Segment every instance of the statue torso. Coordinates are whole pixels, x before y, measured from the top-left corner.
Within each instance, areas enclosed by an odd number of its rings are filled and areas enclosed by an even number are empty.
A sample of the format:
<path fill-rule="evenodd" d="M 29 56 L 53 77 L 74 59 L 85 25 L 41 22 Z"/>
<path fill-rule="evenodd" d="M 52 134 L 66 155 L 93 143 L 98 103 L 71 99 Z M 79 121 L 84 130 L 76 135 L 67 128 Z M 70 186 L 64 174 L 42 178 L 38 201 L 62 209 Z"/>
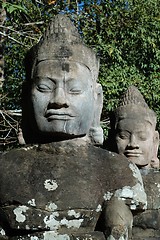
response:
<path fill-rule="evenodd" d="M 122 168 L 118 166 L 117 155 L 92 146 L 87 146 L 74 147 L 69 145 L 65 147 L 59 144 L 54 146 L 46 145 L 41 148 L 29 149 L 28 148 L 10 151 L 2 156 L 1 161 L 1 166 L 3 166 L 0 170 L 1 181 L 0 188 L 2 219 L 2 226 L 10 233 L 14 235 L 13 228 L 17 231 L 31 232 L 33 230 L 37 232 L 49 230 L 63 234 L 77 234 L 93 232 L 94 231 L 104 205 L 106 193 L 112 195 L 116 189 L 119 189 L 126 185 L 133 186 L 135 183 L 133 179 L 132 172 L 128 167 L 128 163 L 125 158 L 120 159 Z M 19 233 L 14 234 L 19 235 Z"/>

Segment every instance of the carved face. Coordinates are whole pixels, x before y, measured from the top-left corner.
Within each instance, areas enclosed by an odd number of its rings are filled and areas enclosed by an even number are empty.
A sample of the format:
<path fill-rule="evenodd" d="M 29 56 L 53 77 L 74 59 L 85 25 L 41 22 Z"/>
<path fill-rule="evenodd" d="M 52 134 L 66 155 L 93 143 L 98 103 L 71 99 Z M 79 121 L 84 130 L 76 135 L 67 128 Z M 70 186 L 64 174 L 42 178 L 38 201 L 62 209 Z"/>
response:
<path fill-rule="evenodd" d="M 60 136 L 71 137 L 84 135 L 88 132 L 93 120 L 94 110 L 94 97 L 93 84 L 90 70 L 85 66 L 78 63 L 72 62 L 67 62 L 63 63 L 59 61 L 46 60 L 38 63 L 34 71 L 32 90 L 31 97 L 33 108 L 34 115 L 38 129 L 42 133 L 47 134 L 50 136 Z"/>
<path fill-rule="evenodd" d="M 117 126 L 116 133 L 116 140 L 118 153 L 123 154 L 131 161 L 140 167 L 149 165 L 154 154 L 155 150 L 155 131 L 152 126 L 149 122 L 142 119 L 137 119 L 127 118 L 120 121 L 119 122 Z"/>

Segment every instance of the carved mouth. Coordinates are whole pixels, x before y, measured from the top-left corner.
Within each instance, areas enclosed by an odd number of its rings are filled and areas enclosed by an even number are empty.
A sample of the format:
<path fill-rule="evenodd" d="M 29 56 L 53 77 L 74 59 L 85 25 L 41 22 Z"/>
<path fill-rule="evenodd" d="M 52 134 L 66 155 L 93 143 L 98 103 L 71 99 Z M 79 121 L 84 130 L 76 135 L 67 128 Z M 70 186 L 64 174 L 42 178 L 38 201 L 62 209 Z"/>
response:
<path fill-rule="evenodd" d="M 72 113 L 60 111 L 58 110 L 50 110 L 48 111 L 47 112 L 45 116 L 48 120 L 48 121 L 57 120 L 70 120 L 74 118 L 76 116 L 72 114 Z"/>
<path fill-rule="evenodd" d="M 142 154 L 142 152 L 137 152 L 129 151 L 125 151 L 124 154 L 126 157 L 140 157 Z"/>

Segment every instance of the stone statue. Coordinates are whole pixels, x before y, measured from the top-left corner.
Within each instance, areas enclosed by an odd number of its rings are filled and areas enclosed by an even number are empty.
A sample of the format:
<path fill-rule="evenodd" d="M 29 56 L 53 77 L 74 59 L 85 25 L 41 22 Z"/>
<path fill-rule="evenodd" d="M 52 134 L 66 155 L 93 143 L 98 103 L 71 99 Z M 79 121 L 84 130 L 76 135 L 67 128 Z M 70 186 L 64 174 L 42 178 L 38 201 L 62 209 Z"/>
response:
<path fill-rule="evenodd" d="M 133 218 L 130 210 L 144 210 L 146 206 L 146 195 L 144 191 L 141 176 L 137 167 L 133 164 L 128 162 L 126 158 L 117 154 L 109 152 L 101 148 L 94 146 L 102 142 L 102 130 L 100 126 L 100 118 L 102 106 L 102 87 L 97 82 L 99 63 L 94 52 L 83 44 L 76 29 L 68 18 L 63 15 L 57 15 L 51 22 L 40 42 L 29 51 L 26 58 L 26 81 L 23 87 L 23 124 L 22 128 L 24 141 L 29 145 L 16 149 L 2 155 L 0 159 L 1 166 L 0 171 L 0 212 L 1 238 L 35 240 L 41 239 L 48 240 L 87 240 L 122 239 L 127 240 L 131 231 Z"/>
<path fill-rule="evenodd" d="M 137 165 L 141 169 L 151 168 L 151 167 L 155 168 L 159 168 L 159 161 L 157 157 L 159 142 L 159 133 L 155 130 L 156 126 L 156 114 L 149 108 L 144 99 L 142 95 L 139 91 L 135 86 L 130 86 L 121 99 L 119 105 L 111 115 L 111 131 L 110 135 L 112 139 L 112 150 L 118 153 L 126 156 L 129 160 Z"/>
<path fill-rule="evenodd" d="M 159 231 L 160 227 L 160 185 L 159 162 L 157 155 L 159 143 L 159 133 L 155 130 L 156 126 L 156 115 L 148 106 L 143 97 L 137 88 L 133 86 L 130 86 L 123 96 L 118 107 L 111 115 L 111 130 L 109 139 L 112 144 L 112 150 L 124 155 L 132 162 L 133 162 L 139 167 L 141 172 L 144 185 L 147 196 L 147 210 L 144 212 L 135 216 L 134 215 L 133 228 L 133 240 L 156 240 L 160 239 L 160 235 Z"/>
<path fill-rule="evenodd" d="M 89 130 L 99 129 L 100 135 L 100 143 L 103 134 L 100 125 L 100 117 L 102 106 L 102 90 L 101 85 L 96 82 L 98 75 L 99 63 L 94 52 L 90 49 L 83 45 L 78 33 L 74 27 L 70 28 L 70 22 L 61 16 L 60 20 L 50 25 L 45 35 L 37 45 L 28 53 L 28 57 L 26 59 L 26 65 L 27 79 L 24 92 L 31 95 L 29 96 L 25 96 L 25 107 L 23 114 L 25 122 L 27 118 L 27 127 L 30 122 L 31 130 L 24 131 L 24 136 L 27 142 L 41 142 L 57 141 L 63 139 L 77 138 L 79 136 L 90 135 Z M 29 114 L 33 110 L 34 119 L 28 117 L 27 105 L 29 109 Z M 29 135 L 29 141 L 28 140 L 27 135 Z M 30 139 L 32 135 L 34 139 Z M 32 91 L 29 90 L 32 86 Z M 28 99 L 28 105 L 26 102 Z"/>

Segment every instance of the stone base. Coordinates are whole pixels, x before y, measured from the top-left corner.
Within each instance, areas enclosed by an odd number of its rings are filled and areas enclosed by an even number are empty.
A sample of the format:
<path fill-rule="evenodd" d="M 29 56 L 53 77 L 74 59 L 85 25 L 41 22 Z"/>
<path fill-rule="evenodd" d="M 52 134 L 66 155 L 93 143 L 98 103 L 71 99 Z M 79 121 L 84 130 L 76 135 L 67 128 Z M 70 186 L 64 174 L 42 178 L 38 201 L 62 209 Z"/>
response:
<path fill-rule="evenodd" d="M 105 240 L 103 233 L 99 232 L 86 233 L 78 234 L 55 234 L 55 232 L 53 231 L 48 231 L 44 232 L 25 235 L 23 236 L 19 236 L 9 237 L 9 239 L 7 240 Z"/>
<path fill-rule="evenodd" d="M 144 229 L 136 227 L 134 227 L 132 233 L 132 238 L 130 239 L 135 240 L 160 240 L 160 230 L 148 229 Z"/>

